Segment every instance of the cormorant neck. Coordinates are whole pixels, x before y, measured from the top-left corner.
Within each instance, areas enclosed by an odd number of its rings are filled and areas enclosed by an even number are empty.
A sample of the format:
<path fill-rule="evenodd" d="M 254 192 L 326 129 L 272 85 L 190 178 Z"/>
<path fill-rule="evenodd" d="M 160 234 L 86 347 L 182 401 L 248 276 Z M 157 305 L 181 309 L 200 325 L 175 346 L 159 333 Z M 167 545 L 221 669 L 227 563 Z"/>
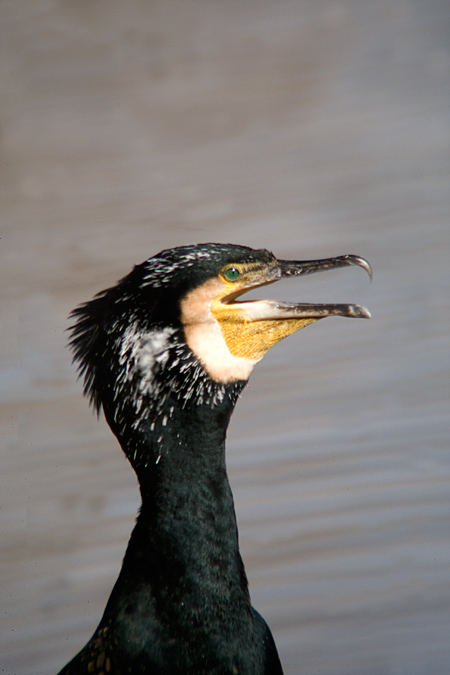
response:
<path fill-rule="evenodd" d="M 131 331 L 121 339 L 119 352 L 113 362 L 117 364 L 116 370 L 104 374 L 101 400 L 106 419 L 137 474 L 144 497 L 151 498 L 156 484 L 164 474 L 188 469 L 194 472 L 203 468 L 225 470 L 224 443 L 228 424 L 238 398 L 247 382 L 219 383 L 211 379 L 197 358 L 186 345 L 180 331 L 166 328 L 145 333 L 139 330 Z"/>
<path fill-rule="evenodd" d="M 155 622 L 164 630 L 170 626 L 176 635 L 191 631 L 194 624 L 199 630 L 221 634 L 231 642 L 252 630 L 252 614 L 245 571 L 239 551 L 238 536 L 233 499 L 226 472 L 225 457 L 225 439 L 227 427 L 239 393 L 246 384 L 241 382 L 225 386 L 209 383 L 209 395 L 204 398 L 179 396 L 171 387 L 167 395 L 157 399 L 148 397 L 134 408 L 135 416 L 125 421 L 123 415 L 130 416 L 130 407 L 113 416 L 106 410 L 108 420 L 138 475 L 142 497 L 142 507 L 124 559 L 122 570 L 105 611 L 104 622 L 114 619 L 126 636 L 126 645 L 138 645 L 133 626 L 144 625 L 149 632 L 141 635 L 138 640 L 151 641 Z M 130 623 L 129 609 L 133 605 L 133 624 Z"/>
<path fill-rule="evenodd" d="M 226 475 L 225 458 L 225 439 L 230 418 L 235 406 L 238 390 L 243 388 L 244 383 L 239 387 L 233 385 L 218 402 L 181 401 L 175 396 L 170 395 L 163 401 L 147 401 L 141 405 L 140 413 L 119 429 L 113 420 L 111 425 L 125 453 L 136 472 L 139 481 L 144 507 L 148 504 L 161 505 L 161 495 L 158 488 L 165 484 L 175 486 L 179 483 L 193 487 L 208 476 L 220 475 L 222 477 Z"/>

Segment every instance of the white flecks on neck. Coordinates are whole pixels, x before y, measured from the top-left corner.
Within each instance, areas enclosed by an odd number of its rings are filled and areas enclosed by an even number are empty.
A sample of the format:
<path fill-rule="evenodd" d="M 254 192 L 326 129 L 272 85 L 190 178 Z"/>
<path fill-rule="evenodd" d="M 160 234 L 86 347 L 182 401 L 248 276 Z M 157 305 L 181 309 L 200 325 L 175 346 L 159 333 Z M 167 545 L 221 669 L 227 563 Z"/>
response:
<path fill-rule="evenodd" d="M 132 324 L 124 333 L 121 343 L 119 355 L 119 362 L 123 369 L 123 380 L 127 381 L 135 377 L 139 378 L 139 390 L 143 393 L 149 393 L 152 388 L 152 383 L 154 376 L 153 371 L 156 363 L 163 367 L 169 358 L 170 339 L 174 332 L 174 328 L 166 328 L 147 332 L 143 332 Z"/>

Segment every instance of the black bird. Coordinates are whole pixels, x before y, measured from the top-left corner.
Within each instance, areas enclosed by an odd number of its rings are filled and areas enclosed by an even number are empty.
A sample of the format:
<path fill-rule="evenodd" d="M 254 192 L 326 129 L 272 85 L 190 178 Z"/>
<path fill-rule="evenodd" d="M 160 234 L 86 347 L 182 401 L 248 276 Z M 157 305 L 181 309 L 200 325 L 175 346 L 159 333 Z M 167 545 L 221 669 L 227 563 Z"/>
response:
<path fill-rule="evenodd" d="M 97 630 L 87 644 L 59 675 L 122 675 L 126 673 L 156 675 L 275 675 L 283 673 L 273 638 L 263 618 L 251 606 L 246 575 L 240 554 L 234 507 L 225 464 L 225 435 L 234 406 L 253 368 L 269 348 L 284 337 L 317 320 L 332 315 L 369 319 L 369 311 L 357 305 L 294 304 L 269 300 L 237 301 L 240 294 L 290 276 L 298 276 L 349 265 L 359 265 L 371 273 L 370 265 L 360 257 L 350 255 L 305 262 L 277 260 L 271 252 L 242 246 L 208 243 L 165 250 L 136 267 L 116 285 L 74 310 L 71 344 L 84 384 L 84 391 L 99 414 L 101 409 L 138 477 L 143 504 L 128 545 L 121 570 Z"/>

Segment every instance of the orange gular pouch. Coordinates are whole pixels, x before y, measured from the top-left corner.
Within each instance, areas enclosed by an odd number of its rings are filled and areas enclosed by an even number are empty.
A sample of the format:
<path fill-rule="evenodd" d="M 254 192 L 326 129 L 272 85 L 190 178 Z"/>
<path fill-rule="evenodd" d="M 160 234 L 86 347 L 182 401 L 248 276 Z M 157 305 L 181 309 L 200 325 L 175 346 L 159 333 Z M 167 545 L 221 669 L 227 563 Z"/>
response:
<path fill-rule="evenodd" d="M 230 352 L 234 356 L 258 362 L 271 347 L 284 338 L 318 320 L 314 318 L 298 319 L 294 318 L 286 319 L 272 319 L 250 320 L 246 317 L 245 308 L 237 312 L 234 306 L 232 311 L 227 311 L 227 306 L 222 304 L 218 312 L 216 307 L 212 307 L 212 313 L 218 321 L 226 344 Z M 246 303 L 241 303 L 244 307 Z"/>

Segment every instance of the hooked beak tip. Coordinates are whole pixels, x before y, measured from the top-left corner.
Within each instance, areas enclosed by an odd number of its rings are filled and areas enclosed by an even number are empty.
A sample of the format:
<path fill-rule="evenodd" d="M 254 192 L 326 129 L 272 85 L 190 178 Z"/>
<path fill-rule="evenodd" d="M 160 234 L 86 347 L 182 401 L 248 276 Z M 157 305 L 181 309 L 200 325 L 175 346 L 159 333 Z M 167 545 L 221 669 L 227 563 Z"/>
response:
<path fill-rule="evenodd" d="M 349 259 L 348 265 L 356 265 L 362 267 L 367 273 L 371 283 L 373 280 L 373 271 L 372 267 L 369 262 L 365 259 L 361 257 L 352 255 L 344 256 Z"/>

